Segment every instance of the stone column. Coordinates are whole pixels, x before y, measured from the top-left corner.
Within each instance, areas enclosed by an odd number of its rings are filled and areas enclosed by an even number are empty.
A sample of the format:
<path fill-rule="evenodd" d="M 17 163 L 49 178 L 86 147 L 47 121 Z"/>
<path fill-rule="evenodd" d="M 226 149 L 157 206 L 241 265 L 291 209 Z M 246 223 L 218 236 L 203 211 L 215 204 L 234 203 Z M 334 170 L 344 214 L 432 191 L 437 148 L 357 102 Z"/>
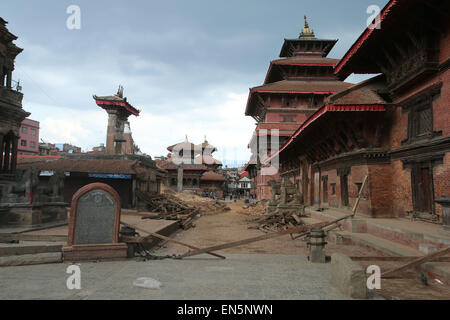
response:
<path fill-rule="evenodd" d="M 115 152 L 115 148 L 114 144 L 116 128 L 117 115 L 115 111 L 109 111 L 108 109 L 108 124 L 107 128 L 106 147 L 106 153 L 109 154 L 114 154 Z"/>
<path fill-rule="evenodd" d="M 183 167 L 181 163 L 178 167 L 177 172 L 177 191 L 180 193 L 184 192 L 183 191 Z"/>
<path fill-rule="evenodd" d="M 5 137 L 5 145 L 6 143 L 4 150 L 5 150 L 4 163 L 3 170 L 5 171 L 9 171 L 10 161 L 10 150 L 11 142 L 9 136 Z"/>
<path fill-rule="evenodd" d="M 17 161 L 18 143 L 19 137 L 15 136 L 13 136 L 12 147 L 11 165 L 11 171 L 14 172 L 16 171 Z"/>
<path fill-rule="evenodd" d="M 0 173 L 3 169 L 3 160 L 4 144 L 4 135 L 2 134 L 0 134 Z"/>
<path fill-rule="evenodd" d="M 7 88 L 11 88 L 12 86 L 12 72 L 13 71 L 9 70 L 7 72 L 7 81 L 6 86 Z"/>

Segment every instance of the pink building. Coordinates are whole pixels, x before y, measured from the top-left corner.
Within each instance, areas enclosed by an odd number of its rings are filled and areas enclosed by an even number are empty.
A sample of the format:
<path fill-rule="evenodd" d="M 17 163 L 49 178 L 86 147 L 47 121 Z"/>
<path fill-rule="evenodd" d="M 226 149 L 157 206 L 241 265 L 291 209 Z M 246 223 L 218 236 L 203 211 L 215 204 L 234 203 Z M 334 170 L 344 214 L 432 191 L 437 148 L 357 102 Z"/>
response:
<path fill-rule="evenodd" d="M 21 124 L 20 131 L 20 139 L 18 145 L 18 154 L 26 155 L 28 154 L 32 155 L 35 154 L 39 154 L 39 122 L 34 120 L 28 119 L 24 119 Z"/>

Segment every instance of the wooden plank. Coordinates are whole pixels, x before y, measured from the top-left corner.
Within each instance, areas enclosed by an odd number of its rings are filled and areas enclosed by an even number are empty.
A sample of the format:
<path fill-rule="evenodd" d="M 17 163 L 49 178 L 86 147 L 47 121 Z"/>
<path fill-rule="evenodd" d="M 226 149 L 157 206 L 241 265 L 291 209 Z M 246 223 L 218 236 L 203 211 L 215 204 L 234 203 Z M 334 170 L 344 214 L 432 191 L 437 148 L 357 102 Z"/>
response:
<path fill-rule="evenodd" d="M 243 245 L 250 243 L 269 239 L 289 234 L 298 233 L 308 233 L 311 229 L 324 227 L 330 223 L 324 222 L 323 223 L 319 223 L 311 225 L 305 225 L 280 231 L 275 233 L 271 233 L 256 237 L 246 239 L 224 244 L 198 250 L 188 252 L 180 256 L 180 258 L 201 254 L 210 251 L 216 251 Z"/>
<path fill-rule="evenodd" d="M 414 256 L 350 256 L 351 259 L 355 261 L 379 261 L 398 262 L 396 261 L 405 262 L 412 261 L 420 258 L 422 257 Z M 430 262 L 450 262 L 450 257 L 436 257 L 438 258 L 431 259 Z"/>
<path fill-rule="evenodd" d="M 36 235 L 24 233 L 17 233 L 13 234 L 0 234 L 0 238 L 17 240 L 22 241 L 40 241 L 59 242 L 67 242 L 67 236 L 65 235 Z"/>
<path fill-rule="evenodd" d="M 123 225 L 148 234 L 152 236 L 156 237 L 160 239 L 172 242 L 185 246 L 191 249 L 198 250 L 200 250 L 200 248 L 187 244 L 171 238 L 152 232 L 136 226 L 121 221 L 120 223 Z M 221 255 L 210 252 L 208 252 L 213 250 L 208 250 L 207 253 L 214 256 L 218 257 L 222 259 L 225 259 L 225 257 Z"/>
<path fill-rule="evenodd" d="M 14 245 L 12 246 L 4 247 L 0 247 L 0 256 L 8 256 L 28 254 L 48 253 L 51 252 L 61 252 L 62 250 L 62 245 L 42 245 L 36 246 L 37 245 L 20 246 Z"/>
<path fill-rule="evenodd" d="M 368 179 L 368 176 L 366 175 L 360 189 L 357 200 L 356 201 L 352 210 L 353 215 L 355 214 L 361 198 L 362 196 L 363 190 L 365 186 Z"/>
<path fill-rule="evenodd" d="M 302 224 L 303 223 L 301 219 L 299 218 L 297 214 L 293 213 L 292 216 L 298 224 Z"/>
<path fill-rule="evenodd" d="M 385 277 L 383 278 L 389 277 L 397 273 L 408 269 L 414 267 L 418 266 L 421 264 L 446 254 L 450 252 L 450 247 L 449 247 L 442 249 L 420 258 L 414 260 L 402 266 L 386 272 L 381 275 L 381 277 Z"/>
<path fill-rule="evenodd" d="M 338 222 L 346 219 L 353 216 L 353 214 L 350 214 L 332 221 L 328 222 L 323 222 L 310 225 L 304 225 L 280 231 L 276 233 L 272 233 L 256 237 L 232 242 L 193 251 L 190 251 L 184 254 L 179 257 L 180 258 L 196 255 L 208 252 L 213 251 L 221 250 L 246 244 L 273 238 L 278 237 L 289 234 L 299 233 L 298 238 L 309 233 L 311 229 L 318 228 L 324 228 L 332 225 Z"/>
<path fill-rule="evenodd" d="M 130 216 L 146 217 L 149 218 L 156 218 L 160 217 L 160 215 L 159 213 L 147 212 L 129 212 L 123 211 L 122 210 L 121 215 Z"/>

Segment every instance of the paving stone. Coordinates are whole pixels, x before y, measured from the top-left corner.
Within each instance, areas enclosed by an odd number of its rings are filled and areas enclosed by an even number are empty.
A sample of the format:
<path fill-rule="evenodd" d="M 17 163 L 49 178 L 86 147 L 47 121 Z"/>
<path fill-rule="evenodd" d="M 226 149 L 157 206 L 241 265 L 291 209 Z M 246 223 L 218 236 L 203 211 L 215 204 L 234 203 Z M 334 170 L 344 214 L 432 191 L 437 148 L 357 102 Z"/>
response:
<path fill-rule="evenodd" d="M 242 300 L 251 299 L 345 299 L 346 297 L 330 286 L 331 264 L 312 265 L 301 255 L 245 254 L 226 254 L 227 260 L 209 259 L 161 260 L 142 262 L 131 260 L 124 261 L 81 264 L 81 290 L 68 290 L 66 286 L 67 277 L 66 264 L 56 264 L 0 268 L 0 299 L 179 299 L 221 299 L 225 300 L 236 299 Z M 160 290 L 154 290 L 134 287 L 132 283 L 138 277 L 150 277 L 158 280 L 163 284 Z"/>

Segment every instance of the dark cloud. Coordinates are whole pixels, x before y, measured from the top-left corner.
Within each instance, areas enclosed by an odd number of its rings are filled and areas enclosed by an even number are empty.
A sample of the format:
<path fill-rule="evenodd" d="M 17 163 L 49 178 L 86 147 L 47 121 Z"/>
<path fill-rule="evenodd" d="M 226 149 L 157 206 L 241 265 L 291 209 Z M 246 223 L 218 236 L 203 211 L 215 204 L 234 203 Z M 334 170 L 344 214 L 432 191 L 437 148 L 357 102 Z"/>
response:
<path fill-rule="evenodd" d="M 129 101 L 152 115 L 172 116 L 181 113 L 187 114 L 193 110 L 223 105 L 231 94 L 246 95 L 249 87 L 262 84 L 270 60 L 277 59 L 284 38 L 297 37 L 303 25 L 303 14 L 307 15 L 311 26 L 318 37 L 341 39 L 329 56 L 341 58 L 365 27 L 367 18 L 366 8 L 372 4 L 384 6 L 388 0 L 299 1 L 237 0 L 220 1 L 210 0 L 127 1 L 85 0 L 72 1 L 50 0 L 33 1 L 25 0 L 3 1 L 0 5 L 2 17 L 9 22 L 8 28 L 18 36 L 17 45 L 24 47 L 24 51 L 17 59 L 14 79 L 20 78 L 25 96 L 25 108 L 41 121 L 55 114 L 55 107 L 70 113 L 97 111 L 91 94 L 107 95 L 115 92 L 119 84 L 124 85 Z M 66 8 L 73 3 L 81 7 L 81 30 L 67 30 L 66 25 Z M 210 116 L 207 121 L 197 117 L 198 125 L 207 129 L 216 119 Z M 249 139 L 253 127 L 235 129 L 230 122 L 231 128 L 242 131 L 243 141 Z M 245 100 L 240 111 L 233 117 L 244 117 Z M 96 135 L 96 140 L 85 144 L 95 145 L 101 136 Z M 217 120 L 223 127 L 223 118 Z"/>

